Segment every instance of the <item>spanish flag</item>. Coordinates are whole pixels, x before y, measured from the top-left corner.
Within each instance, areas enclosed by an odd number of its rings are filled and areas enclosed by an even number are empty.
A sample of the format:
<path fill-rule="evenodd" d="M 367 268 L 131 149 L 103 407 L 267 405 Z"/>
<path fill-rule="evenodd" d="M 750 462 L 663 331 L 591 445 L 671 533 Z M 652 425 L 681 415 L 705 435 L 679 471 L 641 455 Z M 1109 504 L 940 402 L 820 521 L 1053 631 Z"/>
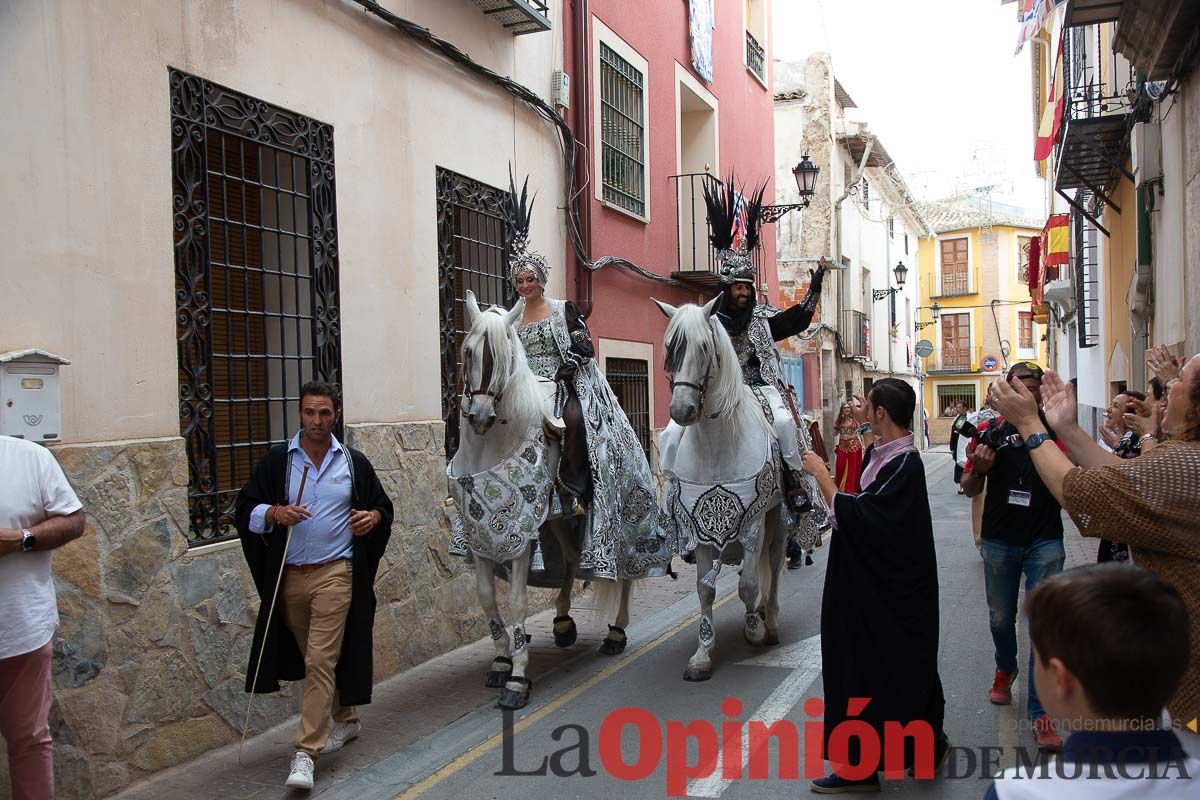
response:
<path fill-rule="evenodd" d="M 1034 161 L 1047 160 L 1060 135 L 1064 106 L 1064 83 L 1062 59 L 1064 33 L 1060 38 L 1055 61 L 1054 73 L 1050 85 L 1048 94 L 1041 118 L 1035 145 Z"/>
<path fill-rule="evenodd" d="M 1069 245 L 1069 214 L 1056 214 L 1050 216 L 1043 231 L 1041 251 L 1041 262 L 1045 269 L 1042 278 L 1042 283 L 1058 278 L 1058 266 L 1068 264 L 1070 260 Z"/>

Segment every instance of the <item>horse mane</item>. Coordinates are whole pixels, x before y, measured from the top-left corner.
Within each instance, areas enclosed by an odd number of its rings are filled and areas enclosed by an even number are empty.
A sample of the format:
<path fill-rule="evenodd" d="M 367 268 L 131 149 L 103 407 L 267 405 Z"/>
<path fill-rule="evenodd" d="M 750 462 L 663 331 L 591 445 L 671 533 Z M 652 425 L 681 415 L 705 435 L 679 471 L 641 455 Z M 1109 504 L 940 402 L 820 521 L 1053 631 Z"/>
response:
<path fill-rule="evenodd" d="M 694 357 L 713 360 L 713 370 L 710 374 L 705 400 L 705 415 L 716 414 L 721 417 L 734 420 L 745 395 L 743 379 L 736 351 L 728 334 L 717 318 L 706 313 L 702 307 L 692 304 L 686 304 L 679 307 L 668 325 L 665 336 L 669 368 L 677 372 L 692 353 Z"/>
<path fill-rule="evenodd" d="M 478 314 L 463 344 L 464 350 L 478 347 L 479 342 L 485 338 L 490 345 L 493 363 L 491 381 L 492 390 L 502 395 L 496 411 L 498 417 L 526 424 L 530 424 L 542 415 L 542 403 L 536 376 L 529 367 L 526 354 L 515 327 L 505 321 L 506 310 L 498 306 L 493 306 Z"/>

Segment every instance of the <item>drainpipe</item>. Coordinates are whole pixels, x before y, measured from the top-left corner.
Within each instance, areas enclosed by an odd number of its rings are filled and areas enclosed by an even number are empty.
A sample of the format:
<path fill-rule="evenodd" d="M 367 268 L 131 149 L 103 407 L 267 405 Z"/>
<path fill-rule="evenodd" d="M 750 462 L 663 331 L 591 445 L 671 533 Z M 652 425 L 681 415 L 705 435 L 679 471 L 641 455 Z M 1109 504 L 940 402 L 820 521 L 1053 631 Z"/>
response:
<path fill-rule="evenodd" d="M 589 182 L 590 165 L 593 161 L 591 106 L 589 11 L 588 0 L 573 0 L 574 19 L 572 27 L 572 44 L 575 74 L 573 83 L 580 88 L 576 96 L 574 114 L 575 136 L 583 144 L 582 157 L 576 158 L 574 179 L 577 191 L 583 194 L 578 198 L 579 216 L 579 231 L 585 253 L 592 253 L 592 213 L 591 186 Z M 568 241 L 567 252 L 571 254 L 575 276 L 575 296 L 583 317 L 588 318 L 593 311 L 592 274 Z"/>

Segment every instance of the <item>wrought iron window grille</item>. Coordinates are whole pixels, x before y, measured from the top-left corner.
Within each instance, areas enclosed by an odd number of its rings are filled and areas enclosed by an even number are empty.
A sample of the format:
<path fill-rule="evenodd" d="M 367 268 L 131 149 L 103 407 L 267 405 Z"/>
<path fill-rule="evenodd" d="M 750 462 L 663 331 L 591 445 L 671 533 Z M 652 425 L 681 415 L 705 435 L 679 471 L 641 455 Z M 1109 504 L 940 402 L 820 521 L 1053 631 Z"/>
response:
<path fill-rule="evenodd" d="M 341 372 L 339 281 L 332 126 L 173 68 L 169 69 L 180 430 L 186 446 L 189 475 L 189 546 L 237 537 L 233 516 L 237 494 L 253 467 L 272 445 L 289 440 L 298 422 L 299 388 L 309 378 L 340 384 Z"/>
<path fill-rule="evenodd" d="M 746 32 L 746 60 L 747 68 L 761 81 L 765 83 L 766 79 L 765 64 L 765 49 L 752 34 L 748 29 Z"/>
<path fill-rule="evenodd" d="M 633 428 L 644 451 L 648 454 L 650 445 L 649 372 L 647 361 L 639 359 L 607 358 L 605 366 L 606 377 Z"/>
<path fill-rule="evenodd" d="M 644 110 L 644 74 L 602 41 L 600 47 L 601 163 L 602 199 L 607 203 L 641 217 L 646 217 L 646 140 Z"/>
<path fill-rule="evenodd" d="M 445 430 L 445 454 L 449 459 L 458 448 L 462 384 L 459 363 L 459 352 L 466 329 L 463 299 L 468 289 L 474 292 L 481 306 L 499 304 L 511 309 L 517 295 L 508 276 L 509 247 L 503 205 L 508 196 L 507 192 L 438 166 L 436 174 L 439 308 L 439 341 L 441 352 L 441 404 Z"/>

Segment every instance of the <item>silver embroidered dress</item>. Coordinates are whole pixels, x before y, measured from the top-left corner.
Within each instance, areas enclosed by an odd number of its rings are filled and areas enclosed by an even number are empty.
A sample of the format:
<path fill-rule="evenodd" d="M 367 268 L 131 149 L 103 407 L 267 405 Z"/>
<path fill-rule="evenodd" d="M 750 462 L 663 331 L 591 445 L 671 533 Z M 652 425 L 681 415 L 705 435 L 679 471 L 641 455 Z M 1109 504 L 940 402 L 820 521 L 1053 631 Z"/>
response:
<path fill-rule="evenodd" d="M 580 567 L 581 573 L 604 579 L 629 579 L 667 575 L 674 547 L 664 531 L 651 471 L 644 450 L 612 390 L 593 358 L 588 358 L 576 370 L 573 384 L 582 408 L 589 465 L 593 484 L 593 497 L 588 511 Z M 553 378 L 571 350 L 572 334 L 568 327 L 565 301 L 546 298 L 551 310 L 547 320 L 518 327 L 518 333 L 526 349 L 531 369 L 540 376 Z"/>

